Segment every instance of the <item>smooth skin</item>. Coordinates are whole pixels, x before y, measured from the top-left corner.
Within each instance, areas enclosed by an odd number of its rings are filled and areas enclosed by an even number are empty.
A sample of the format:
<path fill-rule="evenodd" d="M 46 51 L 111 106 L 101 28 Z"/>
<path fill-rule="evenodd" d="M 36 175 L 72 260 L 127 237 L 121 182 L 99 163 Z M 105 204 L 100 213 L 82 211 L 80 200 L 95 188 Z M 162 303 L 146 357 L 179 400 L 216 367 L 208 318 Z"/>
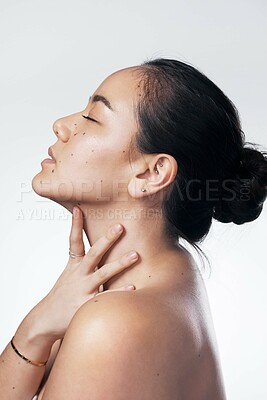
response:
<path fill-rule="evenodd" d="M 169 266 L 169 274 L 160 274 L 151 286 L 137 290 L 120 292 L 105 291 L 98 294 L 99 298 L 89 300 L 78 309 L 68 328 L 46 385 L 41 390 L 38 400 L 71 399 L 112 399 L 116 400 L 141 398 L 147 400 L 192 399 L 218 400 L 225 399 L 222 385 L 215 338 L 206 294 L 201 277 L 189 254 L 181 251 L 179 269 Z M 84 245 L 80 241 L 80 249 Z M 157 284 L 160 279 L 161 285 Z"/>
<path fill-rule="evenodd" d="M 77 276 L 70 270 L 60 278 L 62 282 L 47 300 L 45 309 L 41 306 L 32 314 L 33 330 L 28 327 L 27 335 L 32 335 L 37 324 L 38 334 L 33 347 L 20 336 L 20 346 L 28 356 L 41 360 L 49 353 L 44 343 L 56 343 L 53 352 L 55 360 L 45 386 L 39 396 L 39 400 L 100 400 L 104 399 L 115 400 L 221 400 L 225 399 L 216 340 L 205 287 L 200 273 L 189 252 L 165 235 L 161 201 L 180 169 L 176 161 L 170 154 L 141 154 L 130 146 L 138 129 L 135 113 L 137 103 L 142 90 L 137 67 L 131 67 L 116 72 L 106 78 L 96 90 L 84 110 L 57 120 L 53 126 L 57 141 L 52 147 L 56 163 L 42 164 L 42 170 L 33 178 L 32 185 L 36 193 L 57 202 L 72 213 L 78 204 L 83 216 L 83 228 L 91 246 L 91 257 L 98 257 L 92 248 L 115 223 L 123 224 L 123 232 L 116 244 L 105 251 L 101 260 L 89 267 L 93 275 L 93 266 L 97 264 L 102 278 L 104 291 L 95 298 L 86 299 L 85 291 L 88 271 L 88 266 L 84 264 L 74 286 L 71 282 Z M 64 331 L 64 323 L 59 336 L 50 328 L 47 336 L 47 321 L 50 327 L 58 322 L 53 302 L 59 303 L 63 321 L 67 321 L 68 309 L 59 293 L 66 294 L 65 300 L 72 297 L 73 316 L 66 330 L 60 350 L 56 347 Z M 131 250 L 138 252 L 138 260 L 129 267 L 122 268 L 120 272 L 108 277 L 105 265 L 122 259 Z M 93 102 L 95 95 L 106 97 L 111 104 L 112 110 L 101 101 Z M 136 290 L 110 291 L 132 283 Z M 18 358 L 14 353 L 6 374 L 12 376 L 12 364 Z M 76 242 L 77 250 L 83 249 L 82 233 Z M 35 371 L 30 379 L 32 383 L 37 379 L 36 388 L 40 385 Z M 7 387 L 11 393 L 12 377 Z M 65 276 L 70 279 L 63 284 Z M 83 117 L 89 115 L 92 120 Z"/>
<path fill-rule="evenodd" d="M 84 257 L 74 258 L 69 257 L 67 265 L 51 290 L 27 315 L 19 326 L 15 334 L 14 343 L 18 350 L 29 359 L 36 361 L 45 361 L 49 359 L 46 367 L 38 367 L 28 364 L 16 354 L 9 343 L 0 357 L 0 400 L 29 400 L 36 394 L 41 382 L 45 383 L 64 335 L 73 317 L 79 308 L 86 302 L 96 298 L 100 294 L 98 290 L 100 286 L 113 276 L 119 273 L 124 269 L 130 267 L 139 258 L 132 259 L 126 254 L 117 261 L 104 265 L 100 270 L 96 268 L 99 261 L 105 253 L 119 238 L 124 228 L 117 232 L 113 231 L 114 226 L 92 246 Z M 77 254 L 81 254 L 85 251 L 82 239 L 83 219 L 81 210 L 77 207 L 72 219 L 72 224 L 69 242 L 71 251 Z M 109 291 L 134 290 L 134 285 L 125 286 Z"/>

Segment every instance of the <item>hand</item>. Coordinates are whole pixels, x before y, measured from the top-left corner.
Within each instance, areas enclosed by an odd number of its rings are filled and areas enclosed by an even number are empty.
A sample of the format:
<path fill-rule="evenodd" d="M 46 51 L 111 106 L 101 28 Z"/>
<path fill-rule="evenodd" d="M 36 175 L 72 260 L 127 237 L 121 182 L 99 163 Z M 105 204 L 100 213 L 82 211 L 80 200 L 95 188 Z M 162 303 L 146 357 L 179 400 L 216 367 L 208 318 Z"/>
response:
<path fill-rule="evenodd" d="M 126 254 L 120 259 L 108 264 L 104 265 L 99 269 L 96 268 L 101 259 L 108 250 L 120 236 L 123 230 L 121 225 L 121 231 L 116 233 L 109 229 L 103 237 L 99 238 L 84 256 L 72 258 L 70 256 L 66 267 L 53 287 L 46 297 L 34 308 L 35 319 L 38 314 L 38 329 L 47 337 L 52 341 L 63 338 L 67 328 L 72 318 L 76 312 L 85 302 L 101 293 L 98 293 L 98 288 L 114 276 L 137 261 L 138 257 L 136 252 L 136 259 L 129 259 Z M 75 254 L 84 254 L 83 231 L 83 215 L 81 210 L 76 205 L 77 216 L 72 215 L 72 225 L 69 239 L 70 247 L 70 251 Z M 135 286 L 129 287 L 125 286 L 120 288 L 104 291 L 135 290 Z"/>

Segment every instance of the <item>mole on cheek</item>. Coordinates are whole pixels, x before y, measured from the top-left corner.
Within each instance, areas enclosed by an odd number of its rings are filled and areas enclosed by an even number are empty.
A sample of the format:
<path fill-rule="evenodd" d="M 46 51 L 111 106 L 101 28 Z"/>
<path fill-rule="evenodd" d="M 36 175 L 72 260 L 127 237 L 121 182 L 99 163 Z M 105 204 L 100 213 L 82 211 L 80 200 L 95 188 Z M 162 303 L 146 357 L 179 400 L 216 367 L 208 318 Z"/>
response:
<path fill-rule="evenodd" d="M 91 152 L 94 152 L 94 150 L 91 150 Z"/>
<path fill-rule="evenodd" d="M 53 168 L 52 173 L 54 173 L 54 169 Z"/>
<path fill-rule="evenodd" d="M 83 135 L 85 135 L 85 132 L 83 132 Z"/>
<path fill-rule="evenodd" d="M 78 135 L 77 134 L 77 133 L 78 132 L 74 133 L 74 136 Z"/>

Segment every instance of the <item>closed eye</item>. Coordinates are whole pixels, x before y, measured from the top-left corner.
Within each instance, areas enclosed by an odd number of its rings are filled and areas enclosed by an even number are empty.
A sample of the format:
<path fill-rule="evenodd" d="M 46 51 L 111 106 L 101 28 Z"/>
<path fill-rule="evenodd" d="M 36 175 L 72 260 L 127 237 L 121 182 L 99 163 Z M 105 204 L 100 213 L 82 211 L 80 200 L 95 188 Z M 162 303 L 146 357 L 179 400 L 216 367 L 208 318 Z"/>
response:
<path fill-rule="evenodd" d="M 97 123 L 99 121 L 97 121 L 89 116 L 89 115 L 86 116 L 84 115 L 81 116 L 84 117 L 84 118 L 92 121 Z"/>

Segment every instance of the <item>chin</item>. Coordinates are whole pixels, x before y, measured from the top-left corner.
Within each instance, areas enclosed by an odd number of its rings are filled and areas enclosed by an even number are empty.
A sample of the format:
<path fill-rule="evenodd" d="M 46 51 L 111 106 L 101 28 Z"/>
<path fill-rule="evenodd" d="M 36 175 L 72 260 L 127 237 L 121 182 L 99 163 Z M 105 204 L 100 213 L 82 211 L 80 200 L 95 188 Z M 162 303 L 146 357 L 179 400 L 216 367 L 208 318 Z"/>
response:
<path fill-rule="evenodd" d="M 33 191 L 38 195 L 51 200 L 61 205 L 69 210 L 72 210 L 73 205 L 78 201 L 73 198 L 73 186 L 71 181 L 66 179 L 59 181 L 55 178 L 51 180 L 51 175 L 47 176 L 43 171 L 41 171 L 33 177 L 31 183 Z"/>
<path fill-rule="evenodd" d="M 43 197 L 50 198 L 51 198 L 51 180 L 47 179 L 48 178 L 44 176 L 46 175 L 41 171 L 33 177 L 32 182 L 31 181 L 33 191 L 37 194 Z"/>

